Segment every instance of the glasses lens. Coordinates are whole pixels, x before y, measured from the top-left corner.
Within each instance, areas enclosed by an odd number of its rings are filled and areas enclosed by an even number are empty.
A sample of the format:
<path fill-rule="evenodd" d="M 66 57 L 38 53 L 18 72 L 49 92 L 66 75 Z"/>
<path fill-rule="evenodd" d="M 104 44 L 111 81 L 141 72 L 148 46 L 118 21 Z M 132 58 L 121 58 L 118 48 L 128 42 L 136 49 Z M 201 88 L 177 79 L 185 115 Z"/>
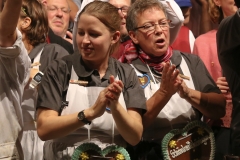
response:
<path fill-rule="evenodd" d="M 163 31 L 164 29 L 164 31 L 168 29 L 168 25 L 158 25 L 160 26 Z"/>
<path fill-rule="evenodd" d="M 167 30 L 170 26 L 170 21 L 162 21 L 159 25 L 162 30 Z"/>
<path fill-rule="evenodd" d="M 155 29 L 155 25 L 150 23 L 151 24 L 146 24 L 144 27 L 144 28 L 146 31 L 150 31 Z"/>
<path fill-rule="evenodd" d="M 121 8 L 122 12 L 122 13 L 127 14 L 128 10 L 128 7 L 123 7 Z"/>

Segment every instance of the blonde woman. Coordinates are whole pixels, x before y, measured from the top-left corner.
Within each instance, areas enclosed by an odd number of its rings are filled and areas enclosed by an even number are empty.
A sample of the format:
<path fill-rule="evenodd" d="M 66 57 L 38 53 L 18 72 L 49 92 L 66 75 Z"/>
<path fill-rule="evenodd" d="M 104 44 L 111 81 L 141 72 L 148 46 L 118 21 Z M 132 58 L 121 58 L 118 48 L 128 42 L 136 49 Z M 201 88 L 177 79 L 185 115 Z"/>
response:
<path fill-rule="evenodd" d="M 109 144 L 114 143 L 123 147 L 127 147 L 127 143 L 131 145 L 136 145 L 141 139 L 143 128 L 141 114 L 146 107 L 144 93 L 140 86 L 136 75 L 133 68 L 127 64 L 123 64 L 110 57 L 118 45 L 120 37 L 120 25 L 121 21 L 116 7 L 107 2 L 95 1 L 86 6 L 81 12 L 78 17 L 76 36 L 76 42 L 78 51 L 74 54 L 55 61 L 52 64 L 47 70 L 42 80 L 41 86 L 39 88 L 39 95 L 37 105 L 37 128 L 39 137 L 43 140 L 47 140 L 44 145 L 44 160 L 61 159 L 71 159 L 74 149 L 79 145 L 85 142 L 93 142 L 103 148 Z M 111 112 L 108 112 L 109 108 Z"/>

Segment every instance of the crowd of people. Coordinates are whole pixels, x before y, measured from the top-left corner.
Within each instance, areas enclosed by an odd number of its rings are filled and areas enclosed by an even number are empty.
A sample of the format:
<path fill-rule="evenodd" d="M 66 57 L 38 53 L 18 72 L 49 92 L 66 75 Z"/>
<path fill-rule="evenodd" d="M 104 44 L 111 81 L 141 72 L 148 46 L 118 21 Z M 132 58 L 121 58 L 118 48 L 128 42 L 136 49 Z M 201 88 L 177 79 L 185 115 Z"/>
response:
<path fill-rule="evenodd" d="M 240 121 L 239 117 L 240 97 L 240 69 L 237 61 L 239 57 L 240 34 L 240 1 L 234 0 L 101 0 L 0 0 L 0 109 L 2 113 L 0 117 L 0 159 L 37 160 L 70 159 L 78 146 L 86 142 L 92 142 L 103 148 L 113 143 L 126 148 L 132 160 L 162 160 L 161 143 L 164 136 L 171 130 L 184 128 L 188 123 L 196 120 L 204 122 L 211 127 L 214 133 L 216 145 L 215 160 L 222 160 L 227 156 L 240 156 Z M 196 30 L 193 18 L 197 11 L 201 21 Z M 196 4 L 202 9 L 195 9 Z"/>

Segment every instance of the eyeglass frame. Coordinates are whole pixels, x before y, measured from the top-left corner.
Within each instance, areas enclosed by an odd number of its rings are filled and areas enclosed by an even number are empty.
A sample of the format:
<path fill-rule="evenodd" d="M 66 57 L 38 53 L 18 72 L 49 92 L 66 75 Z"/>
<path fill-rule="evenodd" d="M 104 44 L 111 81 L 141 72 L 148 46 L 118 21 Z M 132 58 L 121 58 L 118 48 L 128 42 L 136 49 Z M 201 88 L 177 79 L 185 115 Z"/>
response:
<path fill-rule="evenodd" d="M 147 31 L 157 30 L 156 29 L 156 25 L 160 25 L 158 26 L 164 31 L 168 29 L 164 29 L 161 27 L 166 27 L 158 23 L 149 22 L 147 23 L 153 25 L 150 27 L 154 26 L 154 29 L 148 30 L 146 29 L 148 28 L 145 28 L 147 24 L 143 25 L 144 26 L 137 27 L 133 29 L 135 31 L 142 28 Z M 170 25 L 172 21 L 167 19 L 166 20 L 168 25 L 165 25 L 169 28 L 171 28 L 171 25 Z M 164 21 L 163 19 L 161 22 Z"/>
<path fill-rule="evenodd" d="M 47 10 L 53 12 L 55 12 L 59 10 L 60 9 L 61 11 L 62 12 L 66 14 L 70 13 L 71 11 L 71 9 L 70 8 L 58 8 L 57 6 L 53 5 L 51 6 L 47 6 Z M 68 10 L 66 11 L 62 9 L 64 9 Z M 50 7 L 54 7 L 54 9 L 52 8 Z"/>
<path fill-rule="evenodd" d="M 129 7 L 128 6 L 124 6 L 119 8 L 117 6 L 116 8 L 117 10 L 121 10 L 121 12 L 123 15 L 127 15 L 127 14 Z M 125 13 L 123 12 L 123 8 L 127 8 Z"/>

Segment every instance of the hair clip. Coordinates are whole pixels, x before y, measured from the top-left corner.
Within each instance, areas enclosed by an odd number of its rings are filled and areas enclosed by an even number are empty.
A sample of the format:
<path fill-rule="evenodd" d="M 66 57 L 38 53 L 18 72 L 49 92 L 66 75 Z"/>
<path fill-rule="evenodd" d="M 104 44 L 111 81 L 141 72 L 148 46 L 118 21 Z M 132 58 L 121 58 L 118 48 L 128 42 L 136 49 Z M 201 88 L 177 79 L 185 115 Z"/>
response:
<path fill-rule="evenodd" d="M 26 9 L 22 7 L 21 6 L 21 11 L 27 16 L 28 16 L 26 12 Z"/>

